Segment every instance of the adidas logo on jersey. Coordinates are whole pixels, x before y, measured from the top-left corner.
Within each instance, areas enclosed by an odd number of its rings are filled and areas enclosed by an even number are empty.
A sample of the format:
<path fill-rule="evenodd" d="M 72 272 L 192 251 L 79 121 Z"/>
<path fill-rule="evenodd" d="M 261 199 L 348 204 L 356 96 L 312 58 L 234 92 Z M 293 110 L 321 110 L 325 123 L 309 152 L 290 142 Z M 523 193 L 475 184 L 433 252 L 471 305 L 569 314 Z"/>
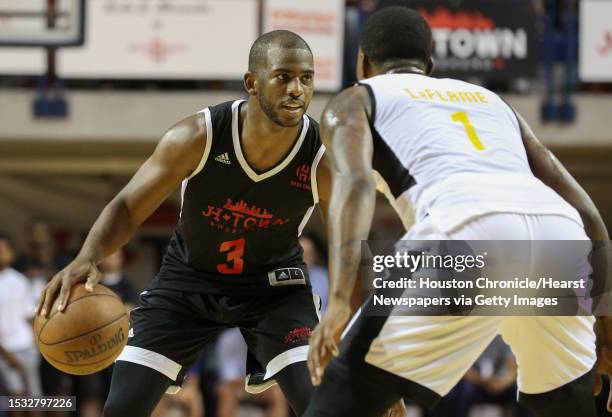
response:
<path fill-rule="evenodd" d="M 214 158 L 216 160 L 214 161 L 220 162 L 224 164 L 230 165 L 231 163 L 229 156 L 227 152 L 224 153 Z"/>

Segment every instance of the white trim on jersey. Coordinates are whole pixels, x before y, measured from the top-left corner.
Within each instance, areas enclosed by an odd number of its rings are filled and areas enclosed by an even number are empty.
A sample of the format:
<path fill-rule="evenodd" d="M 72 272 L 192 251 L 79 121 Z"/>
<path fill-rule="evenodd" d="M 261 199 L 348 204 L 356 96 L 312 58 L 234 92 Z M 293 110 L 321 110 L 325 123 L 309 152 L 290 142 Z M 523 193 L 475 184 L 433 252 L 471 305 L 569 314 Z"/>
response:
<path fill-rule="evenodd" d="M 294 363 L 305 361 L 307 360 L 308 352 L 309 348 L 308 344 L 290 349 L 278 355 L 268 362 L 266 369 L 266 373 L 263 379 L 268 379 L 276 374 L 286 367 Z"/>
<path fill-rule="evenodd" d="M 134 346 L 127 345 L 116 360 L 134 363 L 148 367 L 157 371 L 174 381 L 177 377 L 182 367 L 180 364 L 158 353 L 149 350 Z"/>
<path fill-rule="evenodd" d="M 301 236 L 302 232 L 313 212 L 316 205 L 312 205 L 314 206 L 309 207 L 304 216 L 298 228 L 298 237 Z"/>
<path fill-rule="evenodd" d="M 312 192 L 315 204 L 319 202 L 318 188 L 316 176 L 318 165 L 325 151 L 325 147 L 322 143 L 312 163 L 311 172 L 311 184 Z"/>
<path fill-rule="evenodd" d="M 184 200 L 184 194 L 187 187 L 188 181 L 188 179 L 184 179 L 181 184 L 181 201 L 179 215 L 179 219 L 180 219 L 182 215 L 182 211 Z"/>
<path fill-rule="evenodd" d="M 206 139 L 205 148 L 201 159 L 198 165 L 194 171 L 190 175 L 190 176 L 183 180 L 181 184 L 181 201 L 179 215 L 179 219 L 181 218 L 184 199 L 184 194 L 188 184 L 189 179 L 193 178 L 196 175 L 202 170 L 207 160 L 211 150 L 213 137 L 213 133 L 211 116 L 209 108 L 206 108 L 196 113 L 199 114 L 203 112 L 206 126 Z"/>
<path fill-rule="evenodd" d="M 325 151 L 325 147 L 322 143 L 312 163 L 311 168 L 311 187 L 313 198 L 314 204 L 308 209 L 303 218 L 298 228 L 298 236 L 301 236 L 302 232 L 313 212 L 316 205 L 319 201 L 318 188 L 316 179 L 317 169 L 319 163 Z"/>
<path fill-rule="evenodd" d="M 393 195 L 386 181 L 378 171 L 374 170 L 373 171 L 376 184 L 377 190 L 384 194 L 392 207 L 398 214 L 406 230 L 410 229 L 414 223 L 415 219 L 415 210 L 408 195 L 408 189 L 396 199 Z"/>
<path fill-rule="evenodd" d="M 250 374 L 247 374 L 245 380 L 245 384 L 244 388 L 247 393 L 255 395 L 263 392 L 277 384 L 277 382 L 275 379 L 271 379 L 267 380 L 260 384 L 254 385 L 249 385 Z"/>
<path fill-rule="evenodd" d="M 201 160 L 196 168 L 187 179 L 188 180 L 192 178 L 200 172 L 203 168 L 208 158 L 211 149 L 213 137 L 213 133 L 211 115 L 209 108 L 206 108 L 197 113 L 203 113 L 205 118 L 206 130 L 206 142 L 204 151 Z"/>
<path fill-rule="evenodd" d="M 236 100 L 232 105 L 232 133 L 234 149 L 239 163 L 244 171 L 252 181 L 258 182 L 273 176 L 284 169 L 293 159 L 298 152 L 305 138 L 309 128 L 309 119 L 305 114 L 303 117 L 303 122 L 301 134 L 294 145 L 291 151 L 280 164 L 270 170 L 260 174 L 258 174 L 253 170 L 244 157 L 241 146 L 239 132 L 239 106 L 245 100 Z"/>

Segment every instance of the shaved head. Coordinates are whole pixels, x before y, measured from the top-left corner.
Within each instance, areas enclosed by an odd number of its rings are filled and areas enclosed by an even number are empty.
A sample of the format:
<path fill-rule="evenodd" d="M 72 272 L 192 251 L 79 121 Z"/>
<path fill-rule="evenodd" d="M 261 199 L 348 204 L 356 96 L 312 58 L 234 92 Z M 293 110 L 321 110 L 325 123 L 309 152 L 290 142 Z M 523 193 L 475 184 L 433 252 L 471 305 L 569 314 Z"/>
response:
<path fill-rule="evenodd" d="M 261 35 L 253 44 L 250 50 L 249 57 L 248 68 L 249 72 L 257 72 L 267 64 L 268 52 L 272 49 L 276 48 L 285 49 L 300 49 L 308 51 L 312 56 L 312 51 L 306 42 L 298 35 L 290 31 L 284 30 L 275 30 Z"/>

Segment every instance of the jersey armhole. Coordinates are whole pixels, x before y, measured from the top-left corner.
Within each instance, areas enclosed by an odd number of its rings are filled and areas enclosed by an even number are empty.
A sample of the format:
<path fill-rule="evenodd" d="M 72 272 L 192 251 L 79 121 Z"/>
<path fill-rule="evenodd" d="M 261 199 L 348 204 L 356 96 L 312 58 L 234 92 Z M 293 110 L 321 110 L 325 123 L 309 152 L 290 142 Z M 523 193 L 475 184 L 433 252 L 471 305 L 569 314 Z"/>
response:
<path fill-rule="evenodd" d="M 192 178 L 202 171 L 210 153 L 211 147 L 212 147 L 213 133 L 211 115 L 209 108 L 206 108 L 197 113 L 202 113 L 204 116 L 206 128 L 206 139 L 205 148 L 201 159 L 196 169 L 192 172 L 190 176 L 186 178 L 188 180 Z"/>
<path fill-rule="evenodd" d="M 510 110 L 512 114 L 514 117 L 514 121 L 516 125 L 516 127 L 522 139 L 524 138 L 524 133 L 515 110 L 514 109 L 501 95 L 497 95 L 502 101 Z"/>
<path fill-rule="evenodd" d="M 371 109 L 371 113 L 369 116 L 370 121 L 372 126 L 373 126 L 376 119 L 376 109 L 377 111 L 376 100 L 375 95 L 372 86 L 369 84 L 360 82 L 356 85 L 365 87 L 368 93 L 370 100 Z"/>
<path fill-rule="evenodd" d="M 318 191 L 317 178 L 316 180 L 317 172 L 317 168 L 320 161 L 325 151 L 325 147 L 322 143 L 312 163 L 311 172 L 311 186 L 314 203 L 316 205 L 319 201 Z"/>

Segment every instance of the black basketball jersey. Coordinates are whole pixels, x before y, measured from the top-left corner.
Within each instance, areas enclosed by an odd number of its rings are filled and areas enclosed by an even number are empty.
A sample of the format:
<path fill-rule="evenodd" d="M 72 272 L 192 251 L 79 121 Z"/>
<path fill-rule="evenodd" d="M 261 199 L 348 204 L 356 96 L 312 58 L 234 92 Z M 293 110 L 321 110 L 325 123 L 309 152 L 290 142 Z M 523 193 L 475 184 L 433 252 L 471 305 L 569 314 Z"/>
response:
<path fill-rule="evenodd" d="M 240 106 L 244 101 L 238 100 L 206 108 L 200 113 L 205 119 L 207 134 L 206 146 L 200 164 L 190 177 L 183 181 L 179 224 L 170 241 L 160 272 L 155 281 L 155 286 L 202 292 L 258 292 L 280 287 L 285 288 L 292 284 L 309 285 L 298 237 L 309 218 L 317 202 L 316 167 L 324 152 L 319 136 L 318 123 L 304 115 L 300 133 L 289 153 L 277 164 L 264 172 L 258 172 L 250 166 L 243 155 L 241 140 Z"/>

